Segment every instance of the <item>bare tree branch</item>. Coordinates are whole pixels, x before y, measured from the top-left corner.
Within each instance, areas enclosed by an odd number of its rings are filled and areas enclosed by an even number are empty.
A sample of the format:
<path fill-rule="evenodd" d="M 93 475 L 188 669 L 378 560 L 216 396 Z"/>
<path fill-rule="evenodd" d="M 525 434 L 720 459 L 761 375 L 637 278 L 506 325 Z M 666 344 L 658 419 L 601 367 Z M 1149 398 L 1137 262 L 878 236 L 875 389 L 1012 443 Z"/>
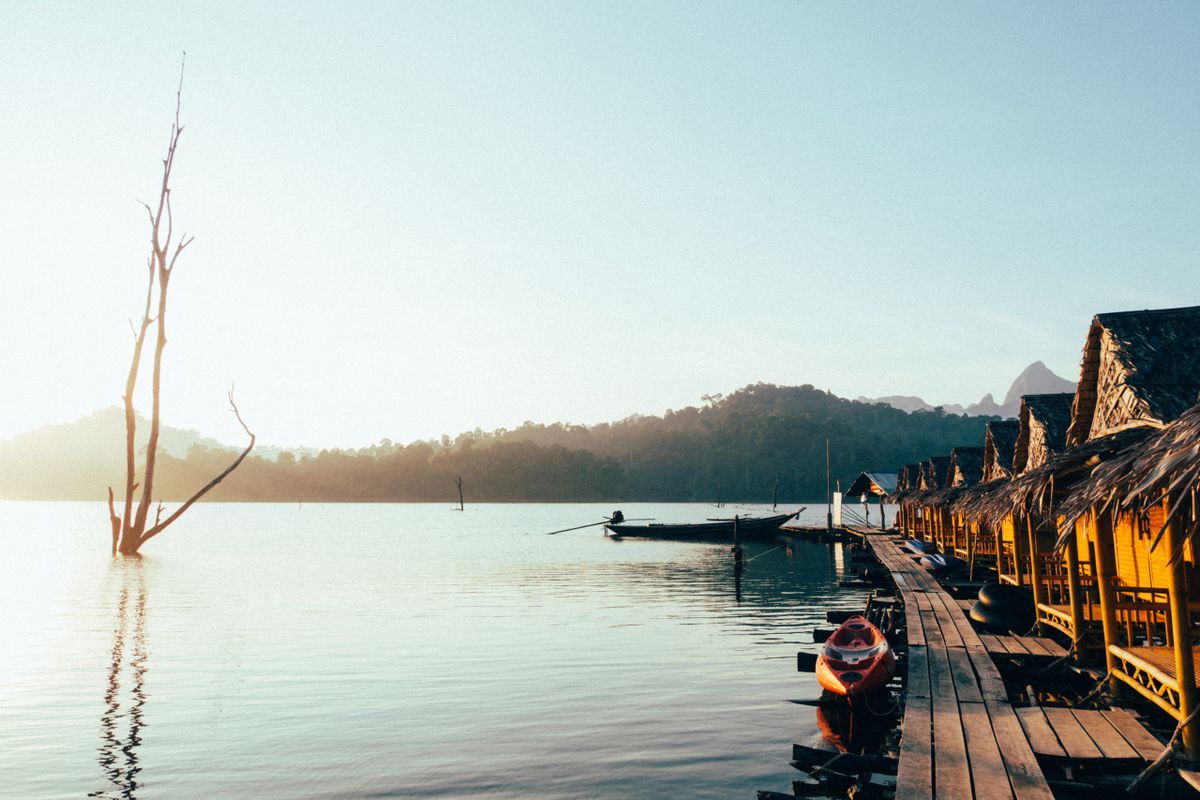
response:
<path fill-rule="evenodd" d="M 142 538 L 143 542 L 151 538 L 164 530 L 184 513 L 189 507 L 222 481 L 238 467 L 255 447 L 256 436 L 248 427 L 242 417 L 234 399 L 232 388 L 228 395 L 231 410 L 244 430 L 250 438 L 248 445 L 232 463 L 225 470 L 210 481 L 183 504 L 165 520 L 147 531 Z"/>

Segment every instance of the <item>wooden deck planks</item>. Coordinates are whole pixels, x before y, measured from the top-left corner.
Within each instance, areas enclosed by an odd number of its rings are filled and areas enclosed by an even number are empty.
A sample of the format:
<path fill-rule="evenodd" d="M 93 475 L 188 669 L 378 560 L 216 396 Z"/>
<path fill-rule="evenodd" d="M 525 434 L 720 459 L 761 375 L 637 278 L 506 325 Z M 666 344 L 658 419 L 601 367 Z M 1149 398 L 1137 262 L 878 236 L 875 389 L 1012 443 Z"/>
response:
<path fill-rule="evenodd" d="M 984 698 L 966 648 L 948 648 L 947 653 L 953 677 L 956 694 L 959 702 L 983 703 Z"/>
<path fill-rule="evenodd" d="M 933 730 L 936 748 L 934 764 L 934 776 L 936 789 L 939 796 L 947 798 L 966 798 L 971 796 L 972 786 L 964 733 L 947 652 L 944 648 L 930 648 L 929 657 Z"/>
<path fill-rule="evenodd" d="M 1037 754 L 1057 758 L 1065 759 L 1067 755 L 1040 707 L 1034 706 L 1016 709 L 1017 717 L 1033 750 Z"/>
<path fill-rule="evenodd" d="M 986 800 L 1012 798 L 1013 794 L 1003 757 L 996 739 L 988 711 L 982 702 L 963 702 L 960 697 L 959 709 L 969 760 L 972 783 L 976 800 Z"/>
<path fill-rule="evenodd" d="M 1019 800 L 1053 800 L 1053 796 L 1034 754 L 1011 706 L 1006 702 L 988 702 L 987 706 L 995 735 L 1002 752 L 1014 795 Z"/>
<path fill-rule="evenodd" d="M 931 700 L 927 697 L 910 697 L 906 704 L 902 727 L 902 736 L 900 745 L 895 796 L 895 800 L 927 800 L 933 796 L 933 755 L 931 713 Z"/>
<path fill-rule="evenodd" d="M 1108 724 L 1101 711 L 1072 709 L 1073 715 L 1098 748 L 1105 759 L 1139 759 L 1138 753 L 1115 728 Z"/>
<path fill-rule="evenodd" d="M 908 653 L 908 673 L 906 687 L 906 691 L 909 698 L 929 698 L 931 690 L 928 662 L 928 654 L 925 647 L 910 647 Z"/>
<path fill-rule="evenodd" d="M 1039 644 L 1046 650 L 1048 654 L 1056 658 L 1064 658 L 1067 654 L 1067 649 L 1054 640 L 1046 637 L 1033 637 L 1038 640 Z"/>
<path fill-rule="evenodd" d="M 870 535 L 863 537 L 895 579 L 904 607 L 908 644 L 907 700 L 902 730 L 896 800 L 931 797 L 988 799 L 1014 797 L 1031 800 L 1053 800 L 1021 723 L 1007 699 L 1007 691 L 988 650 L 1008 651 L 999 637 L 979 636 L 965 615 L 969 603 L 957 601 L 942 589 L 934 577 L 887 537 Z M 1038 644 L 1018 643 L 1014 645 L 1019 654 L 1047 654 Z"/>
<path fill-rule="evenodd" d="M 1068 757 L 1074 759 L 1086 760 L 1103 758 L 1100 750 L 1072 713 L 1071 709 L 1048 707 L 1043 709 L 1046 718 L 1066 752 Z"/>
<path fill-rule="evenodd" d="M 1128 710 L 1118 708 L 1102 712 L 1106 721 L 1111 724 L 1138 753 L 1140 757 L 1148 761 L 1153 761 L 1165 750 L 1165 745 L 1146 729 Z"/>

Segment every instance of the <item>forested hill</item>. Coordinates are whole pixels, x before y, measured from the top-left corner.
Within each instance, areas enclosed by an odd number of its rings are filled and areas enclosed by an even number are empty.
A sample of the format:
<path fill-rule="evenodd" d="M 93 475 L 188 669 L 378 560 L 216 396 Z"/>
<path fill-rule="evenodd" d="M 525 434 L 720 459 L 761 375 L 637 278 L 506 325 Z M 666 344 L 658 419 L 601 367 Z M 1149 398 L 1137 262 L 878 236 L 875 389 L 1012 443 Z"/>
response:
<path fill-rule="evenodd" d="M 398 445 L 386 440 L 368 449 L 327 451 L 299 457 L 285 451 L 276 461 L 254 456 L 210 495 L 211 499 L 269 501 L 447 501 L 457 498 L 454 476 L 462 475 L 467 501 L 770 501 L 777 478 L 780 503 L 813 502 L 825 496 L 825 441 L 830 440 L 832 475 L 845 485 L 863 468 L 893 471 L 902 463 L 946 453 L 956 445 L 982 445 L 986 417 L 947 415 L 938 410 L 907 413 L 886 405 L 846 400 L 808 386 L 784 387 L 758 383 L 726 396 L 706 397 L 704 406 L 591 426 L 526 424 L 516 430 L 476 431 L 440 441 Z M 119 487 L 123 474 L 123 429 L 118 427 L 101 437 L 76 437 L 87 451 L 70 450 L 61 425 L 54 441 L 63 441 L 63 452 L 54 447 L 15 447 L 23 437 L 0 444 L 0 497 L 11 499 L 102 499 L 109 484 Z M 181 500 L 230 462 L 230 451 L 196 443 L 184 458 L 160 452 L 159 492 L 166 500 Z M 97 445 L 108 437 L 109 447 Z"/>

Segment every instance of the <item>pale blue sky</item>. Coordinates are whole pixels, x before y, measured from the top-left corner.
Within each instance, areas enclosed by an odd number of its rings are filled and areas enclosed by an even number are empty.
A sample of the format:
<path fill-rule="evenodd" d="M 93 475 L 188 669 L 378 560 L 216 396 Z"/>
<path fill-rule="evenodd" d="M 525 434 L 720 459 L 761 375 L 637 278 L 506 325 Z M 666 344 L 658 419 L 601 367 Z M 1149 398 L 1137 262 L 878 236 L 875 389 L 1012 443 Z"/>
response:
<path fill-rule="evenodd" d="M 265 442 L 330 446 L 424 437 L 532 420 L 594 422 L 684 406 L 752 382 L 811 383 L 843 395 L 918 394 L 933 402 L 969 402 L 997 392 L 1035 358 L 1073 380 L 1087 322 L 1095 311 L 1200 304 L 1200 4 L 1009 3 L 963 4 L 438 3 L 424 4 L 2 4 L 0 15 L 0 366 L 9 386 L 0 396 L 0 437 L 118 402 L 128 358 L 127 317 L 137 314 L 146 230 L 136 198 L 151 199 L 172 109 L 180 50 L 189 51 L 176 195 L 178 220 L 198 237 L 175 277 L 165 401 L 167 421 L 236 440 L 222 394 L 236 380 L 243 410 Z"/>

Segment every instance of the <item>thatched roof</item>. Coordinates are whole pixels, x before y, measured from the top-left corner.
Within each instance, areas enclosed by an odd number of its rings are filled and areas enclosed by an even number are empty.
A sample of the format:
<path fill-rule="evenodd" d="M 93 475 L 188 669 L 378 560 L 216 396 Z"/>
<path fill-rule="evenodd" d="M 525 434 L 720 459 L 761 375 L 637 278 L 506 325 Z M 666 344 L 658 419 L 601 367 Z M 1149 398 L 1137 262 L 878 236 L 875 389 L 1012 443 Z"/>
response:
<path fill-rule="evenodd" d="M 931 503 L 936 495 L 946 484 L 948 469 L 950 460 L 949 456 L 936 456 L 919 463 L 919 482 L 916 490 L 908 495 L 908 499 L 920 505 Z"/>
<path fill-rule="evenodd" d="M 982 464 L 983 448 L 977 447 L 954 448 L 949 457 L 934 457 L 930 459 L 931 468 L 935 471 L 937 479 L 937 487 L 922 495 L 921 502 L 928 505 L 948 505 L 958 498 L 968 486 L 977 482 L 982 472 Z M 964 464 L 966 476 L 960 481 L 959 460 Z"/>
<path fill-rule="evenodd" d="M 1013 476 L 1042 465 L 1054 455 L 1065 450 L 1067 430 L 1070 423 L 1074 396 L 1070 393 L 1036 394 L 1022 396 L 1019 414 L 1019 431 L 1014 453 Z"/>
<path fill-rule="evenodd" d="M 1143 441 L 1094 468 L 1089 476 L 1061 506 L 1059 511 L 1065 516 L 1063 530 L 1069 530 L 1076 520 L 1092 508 L 1102 512 L 1115 507 L 1142 511 L 1168 497 L 1171 505 L 1163 527 L 1177 514 L 1190 512 L 1190 494 L 1200 488 L 1200 403 L 1163 429 L 1147 434 Z M 1196 520 L 1191 519 L 1188 536 L 1193 534 Z M 1155 531 L 1155 544 L 1163 531 Z"/>
<path fill-rule="evenodd" d="M 997 420 L 986 423 L 985 430 L 984 462 L 982 482 L 986 482 L 1012 477 L 1013 463 L 1020 426 L 1018 420 Z"/>
<path fill-rule="evenodd" d="M 954 486 L 969 487 L 977 484 L 982 480 L 985 451 L 985 447 L 956 447 L 951 451 L 950 464 L 948 468 L 948 477 L 947 486 Z"/>
<path fill-rule="evenodd" d="M 877 496 L 886 496 L 896 491 L 898 474 L 892 473 L 872 472 L 864 471 L 855 479 L 845 493 L 848 496 L 859 496 L 865 494 L 869 494 Z"/>
<path fill-rule="evenodd" d="M 1085 343 L 1080 375 L 1068 438 L 1071 445 L 1131 427 L 1146 425 L 1161 427 L 1178 417 L 1200 399 L 1200 306 L 1183 308 L 1099 314 L 1093 318 Z"/>
<path fill-rule="evenodd" d="M 1092 474 L 1092 470 L 1099 464 L 1119 456 L 1127 449 L 1141 443 L 1151 432 L 1148 428 L 1126 430 L 1088 441 L 1081 445 L 1064 450 L 1043 464 L 1006 483 L 973 506 L 968 513 L 992 525 L 1000 525 L 1008 514 L 1038 512 L 1044 515 L 1057 511 L 1075 489 Z"/>
<path fill-rule="evenodd" d="M 896 490 L 887 498 L 889 502 L 897 503 L 909 497 L 919 491 L 920 475 L 920 464 L 906 464 L 898 470 L 896 486 Z"/>
<path fill-rule="evenodd" d="M 926 461 L 925 480 L 922 485 L 926 490 L 937 490 L 943 488 L 947 485 L 950 456 L 934 456 Z"/>

